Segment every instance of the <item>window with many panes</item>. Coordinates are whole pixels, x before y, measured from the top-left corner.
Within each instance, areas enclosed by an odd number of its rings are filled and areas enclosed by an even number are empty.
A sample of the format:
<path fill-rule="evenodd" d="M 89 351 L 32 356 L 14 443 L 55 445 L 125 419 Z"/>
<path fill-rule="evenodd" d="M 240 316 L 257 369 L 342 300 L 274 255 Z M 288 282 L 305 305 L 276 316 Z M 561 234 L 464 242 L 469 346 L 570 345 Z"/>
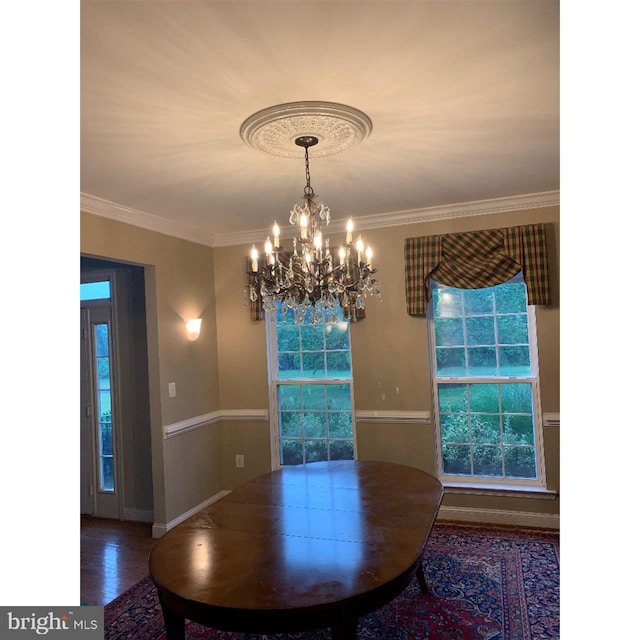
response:
<path fill-rule="evenodd" d="M 506 283 L 483 289 L 458 289 L 433 282 L 433 297 L 429 312 L 434 416 L 439 477 L 444 481 L 488 484 L 542 486 L 545 482 L 539 395 L 534 307 L 527 307 L 526 288 L 520 275 Z"/>
<path fill-rule="evenodd" d="M 291 465 L 327 460 L 354 459 L 355 447 L 353 432 L 353 408 L 350 329 L 348 321 L 314 324 L 308 311 L 303 322 L 296 322 L 292 310 L 284 312 L 278 302 L 278 310 L 267 318 L 271 396 L 270 401 L 274 448 L 274 466 Z"/>

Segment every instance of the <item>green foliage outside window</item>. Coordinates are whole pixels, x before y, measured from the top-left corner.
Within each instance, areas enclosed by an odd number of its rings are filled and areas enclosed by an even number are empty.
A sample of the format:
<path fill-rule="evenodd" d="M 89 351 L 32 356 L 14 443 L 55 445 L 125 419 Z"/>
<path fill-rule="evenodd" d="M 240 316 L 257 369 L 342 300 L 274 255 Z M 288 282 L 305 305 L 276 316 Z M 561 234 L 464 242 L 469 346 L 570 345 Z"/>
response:
<path fill-rule="evenodd" d="M 524 383 L 478 383 L 474 384 L 438 384 L 438 403 L 444 472 L 455 474 L 535 478 L 535 444 L 531 385 Z"/>
<path fill-rule="evenodd" d="M 113 450 L 113 440 L 112 417 L 111 410 L 101 412 L 99 428 L 100 440 L 100 486 L 103 491 L 114 491 L 114 485 Z"/>

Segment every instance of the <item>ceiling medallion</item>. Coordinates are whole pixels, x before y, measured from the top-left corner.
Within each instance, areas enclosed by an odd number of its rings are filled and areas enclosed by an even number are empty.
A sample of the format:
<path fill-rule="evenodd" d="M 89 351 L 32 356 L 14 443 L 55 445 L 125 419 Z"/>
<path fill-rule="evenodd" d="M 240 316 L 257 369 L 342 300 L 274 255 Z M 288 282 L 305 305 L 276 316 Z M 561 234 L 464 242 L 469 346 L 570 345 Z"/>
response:
<path fill-rule="evenodd" d="M 332 102 L 310 101 L 301 101 L 282 104 L 264 109 L 248 117 L 240 126 L 240 135 L 246 144 L 256 149 L 272 155 L 290 158 L 303 158 L 306 151 L 294 142 L 303 136 L 317 138 L 318 142 L 309 153 L 312 157 L 321 157 L 335 154 L 357 145 L 369 136 L 372 129 L 372 123 L 368 116 L 359 110 L 349 106 Z"/>

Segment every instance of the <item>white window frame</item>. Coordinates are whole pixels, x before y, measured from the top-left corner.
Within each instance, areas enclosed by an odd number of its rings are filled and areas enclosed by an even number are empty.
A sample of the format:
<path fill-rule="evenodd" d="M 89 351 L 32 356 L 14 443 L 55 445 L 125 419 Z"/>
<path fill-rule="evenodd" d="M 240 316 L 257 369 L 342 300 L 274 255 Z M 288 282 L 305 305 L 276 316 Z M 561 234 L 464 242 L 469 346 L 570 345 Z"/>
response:
<path fill-rule="evenodd" d="M 279 379 L 278 370 L 277 334 L 276 312 L 265 312 L 265 320 L 267 347 L 267 361 L 269 384 L 269 411 L 271 454 L 271 467 L 273 471 L 288 466 L 280 464 L 280 425 L 278 405 L 278 386 L 283 385 L 310 385 L 314 384 L 327 385 L 350 384 L 350 390 L 352 435 L 353 441 L 354 460 L 358 460 L 356 430 L 356 417 L 354 401 L 353 374 L 349 377 L 313 378 L 295 378 Z M 349 335 L 350 354 L 352 363 L 351 338 Z"/>
<path fill-rule="evenodd" d="M 546 472 L 544 452 L 543 423 L 540 395 L 537 332 L 535 306 L 527 305 L 527 317 L 531 375 L 527 376 L 445 377 L 437 377 L 435 326 L 433 297 L 427 306 L 427 318 L 429 353 L 429 366 L 431 381 L 432 415 L 434 427 L 436 475 L 444 486 L 455 487 L 509 489 L 546 489 Z M 533 417 L 537 475 L 535 479 L 470 475 L 457 475 L 444 473 L 441 446 L 440 417 L 438 397 L 438 382 L 463 384 L 494 383 L 530 383 L 532 391 L 532 409 Z M 433 290 L 444 285 L 432 281 Z"/>

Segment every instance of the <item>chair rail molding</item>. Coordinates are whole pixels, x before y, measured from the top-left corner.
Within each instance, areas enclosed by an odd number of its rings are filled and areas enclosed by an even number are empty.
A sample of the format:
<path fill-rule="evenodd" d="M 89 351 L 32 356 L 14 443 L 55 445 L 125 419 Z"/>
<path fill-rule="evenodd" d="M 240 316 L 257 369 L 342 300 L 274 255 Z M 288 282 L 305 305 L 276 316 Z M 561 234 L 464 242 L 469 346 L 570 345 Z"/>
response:
<path fill-rule="evenodd" d="M 404 424 L 430 424 L 430 411 L 411 411 L 389 410 L 356 410 L 356 422 L 367 423 Z"/>
<path fill-rule="evenodd" d="M 197 416 L 171 424 L 163 426 L 163 435 L 164 439 L 172 438 L 202 427 L 222 421 L 264 421 L 268 420 L 268 410 L 255 410 L 245 409 L 243 410 L 220 410 Z"/>
<path fill-rule="evenodd" d="M 269 413 L 267 409 L 234 409 L 232 410 L 220 410 L 197 416 L 188 419 L 163 426 L 163 438 L 167 439 L 175 437 L 196 429 L 223 421 L 268 421 Z M 430 411 L 403 411 L 361 410 L 356 412 L 356 422 L 367 423 L 394 424 L 430 424 Z"/>

